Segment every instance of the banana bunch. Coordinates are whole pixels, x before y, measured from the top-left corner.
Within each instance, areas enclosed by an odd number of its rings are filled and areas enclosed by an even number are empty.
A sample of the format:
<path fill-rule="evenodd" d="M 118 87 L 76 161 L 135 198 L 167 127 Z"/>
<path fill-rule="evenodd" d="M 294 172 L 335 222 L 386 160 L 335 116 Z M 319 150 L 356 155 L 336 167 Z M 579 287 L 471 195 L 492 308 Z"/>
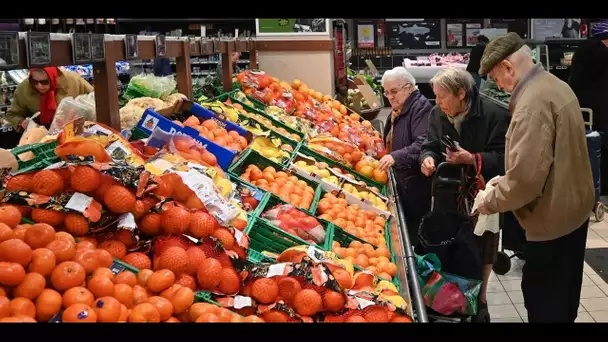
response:
<path fill-rule="evenodd" d="M 374 207 L 383 211 L 388 211 L 387 205 L 376 195 L 369 191 L 359 191 L 351 184 L 344 184 L 343 189 L 351 194 L 355 197 L 362 200 L 369 200 Z"/>
<path fill-rule="evenodd" d="M 239 91 L 233 95 L 235 99 L 243 103 L 248 106 L 253 108 L 254 107 L 254 103 L 248 99 L 246 95 L 243 92 Z"/>
<path fill-rule="evenodd" d="M 232 122 L 238 122 L 239 117 L 238 116 L 239 111 L 235 108 L 230 105 L 225 104 L 219 101 L 215 101 L 211 102 L 205 102 L 200 105 L 210 110 L 219 115 L 223 115 L 226 119 Z"/>

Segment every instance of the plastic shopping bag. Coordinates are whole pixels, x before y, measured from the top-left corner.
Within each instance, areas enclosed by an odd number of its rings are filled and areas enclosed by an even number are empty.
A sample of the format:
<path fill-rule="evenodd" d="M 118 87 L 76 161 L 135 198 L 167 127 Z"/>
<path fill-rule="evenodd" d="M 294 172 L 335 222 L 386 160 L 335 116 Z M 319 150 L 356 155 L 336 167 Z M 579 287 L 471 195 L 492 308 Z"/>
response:
<path fill-rule="evenodd" d="M 417 270 L 422 288 L 422 293 L 426 306 L 438 313 L 447 316 L 456 314 L 469 316 L 477 314 L 477 302 L 482 283 L 480 280 L 469 279 L 444 272 L 441 271 L 441 265 L 438 258 L 433 254 L 429 254 L 422 257 L 417 255 Z"/>
<path fill-rule="evenodd" d="M 270 223 L 293 235 L 298 236 L 305 240 L 309 240 L 317 244 L 323 244 L 325 240 L 325 235 L 326 233 L 323 227 L 316 218 L 312 217 L 297 209 L 292 204 L 281 204 L 273 207 L 262 214 L 262 217 L 270 221 Z"/>

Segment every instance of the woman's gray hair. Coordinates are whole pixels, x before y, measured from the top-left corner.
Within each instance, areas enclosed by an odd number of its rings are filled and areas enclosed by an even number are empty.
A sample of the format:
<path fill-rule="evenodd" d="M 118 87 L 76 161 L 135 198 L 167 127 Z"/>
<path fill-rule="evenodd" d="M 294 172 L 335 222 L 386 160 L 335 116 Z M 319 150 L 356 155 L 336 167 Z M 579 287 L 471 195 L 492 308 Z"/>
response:
<path fill-rule="evenodd" d="M 381 84 L 384 88 L 385 81 L 391 81 L 396 80 L 401 81 L 405 84 L 408 83 L 415 87 L 416 85 L 416 80 L 412 74 L 403 67 L 399 66 L 385 72 L 382 77 Z"/>
<path fill-rule="evenodd" d="M 437 72 L 433 78 L 430 81 L 431 86 L 437 86 L 442 88 L 454 95 L 458 95 L 460 89 L 465 89 L 465 94 L 466 112 L 468 112 L 471 106 L 471 102 L 473 95 L 475 83 L 471 74 L 467 71 L 465 69 L 453 67 L 448 67 Z"/>

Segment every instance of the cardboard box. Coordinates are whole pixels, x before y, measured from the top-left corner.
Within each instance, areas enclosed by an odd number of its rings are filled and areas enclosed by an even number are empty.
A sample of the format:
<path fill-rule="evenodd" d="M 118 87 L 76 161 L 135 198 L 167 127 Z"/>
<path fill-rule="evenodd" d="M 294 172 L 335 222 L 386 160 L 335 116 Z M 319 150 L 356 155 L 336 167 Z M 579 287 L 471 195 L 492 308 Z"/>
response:
<path fill-rule="evenodd" d="M 379 109 L 383 106 L 382 101 L 379 96 L 377 96 L 373 90 L 362 76 L 356 75 L 353 81 L 359 90 L 363 97 L 367 102 L 370 108 L 370 109 L 374 110 Z"/>

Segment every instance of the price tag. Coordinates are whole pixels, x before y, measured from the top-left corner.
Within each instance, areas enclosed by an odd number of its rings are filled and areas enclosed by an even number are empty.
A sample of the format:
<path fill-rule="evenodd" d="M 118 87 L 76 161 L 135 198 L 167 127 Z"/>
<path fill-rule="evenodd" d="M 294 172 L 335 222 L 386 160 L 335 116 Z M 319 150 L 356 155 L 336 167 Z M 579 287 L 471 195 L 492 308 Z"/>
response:
<path fill-rule="evenodd" d="M 74 64 L 87 64 L 91 62 L 91 35 L 87 33 L 74 33 L 72 36 L 72 44 L 73 60 Z"/>
<path fill-rule="evenodd" d="M 19 66 L 19 36 L 18 32 L 0 32 L 0 70 L 5 69 L 12 69 Z"/>
<path fill-rule="evenodd" d="M 60 21 L 59 18 L 52 18 L 51 21 L 52 25 L 59 25 Z"/>
<path fill-rule="evenodd" d="M 28 67 L 43 67 L 47 66 L 51 64 L 51 45 L 50 34 L 45 32 L 27 32 L 27 38 L 26 51 L 27 57 Z"/>
<path fill-rule="evenodd" d="M 94 24 L 94 22 L 95 22 L 93 18 L 87 18 L 86 20 L 86 24 L 91 25 L 89 24 Z"/>
<path fill-rule="evenodd" d="M 66 24 L 70 25 L 74 24 L 74 20 L 73 18 L 69 18 L 67 19 L 66 20 Z"/>
<path fill-rule="evenodd" d="M 157 35 L 155 39 L 156 47 L 156 57 L 165 57 L 167 53 L 166 48 L 166 39 L 165 35 Z"/>
<path fill-rule="evenodd" d="M 105 38 L 104 34 L 91 34 L 91 58 L 92 62 L 101 62 L 105 61 Z"/>
<path fill-rule="evenodd" d="M 239 309 L 252 306 L 252 299 L 249 297 L 239 296 L 235 296 L 234 299 L 234 308 L 238 310 Z"/>
<path fill-rule="evenodd" d="M 125 37 L 125 51 L 126 59 L 137 59 L 139 56 L 139 47 L 137 35 L 133 34 L 126 34 Z"/>
<path fill-rule="evenodd" d="M 195 37 L 189 37 L 189 43 L 190 55 L 193 56 L 197 56 L 201 54 L 200 51 L 200 45 L 198 44 L 196 44 L 197 38 Z"/>

